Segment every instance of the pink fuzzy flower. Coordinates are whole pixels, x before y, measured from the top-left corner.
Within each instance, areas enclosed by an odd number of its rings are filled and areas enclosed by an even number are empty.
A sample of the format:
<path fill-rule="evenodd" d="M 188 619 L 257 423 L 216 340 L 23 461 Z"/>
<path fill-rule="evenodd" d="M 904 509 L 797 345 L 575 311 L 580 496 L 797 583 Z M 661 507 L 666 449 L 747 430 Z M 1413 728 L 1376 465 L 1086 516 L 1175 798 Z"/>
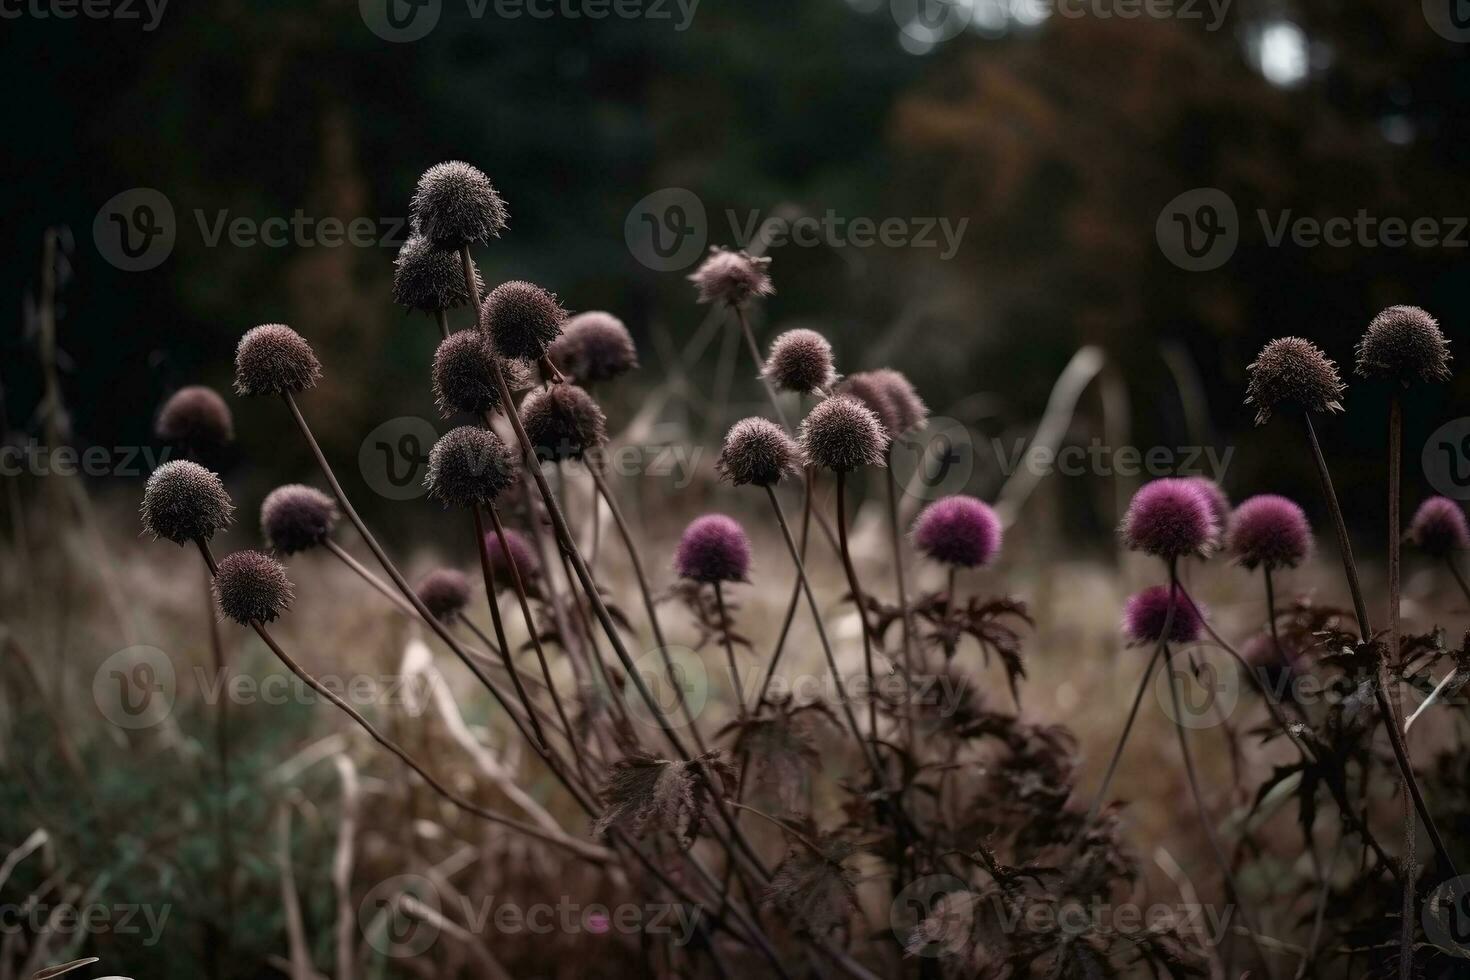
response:
<path fill-rule="evenodd" d="M 1003 533 L 999 518 L 987 504 L 971 496 L 956 495 L 943 498 L 929 505 L 919 516 L 912 531 L 912 539 L 916 548 L 927 557 L 944 564 L 970 568 L 990 564 L 1000 551 Z"/>
<path fill-rule="evenodd" d="M 689 524 L 682 536 L 676 551 L 675 568 L 679 576 L 705 583 L 747 580 L 751 563 L 751 549 L 749 540 L 742 526 L 732 518 L 719 514 L 710 514 L 699 517 Z"/>

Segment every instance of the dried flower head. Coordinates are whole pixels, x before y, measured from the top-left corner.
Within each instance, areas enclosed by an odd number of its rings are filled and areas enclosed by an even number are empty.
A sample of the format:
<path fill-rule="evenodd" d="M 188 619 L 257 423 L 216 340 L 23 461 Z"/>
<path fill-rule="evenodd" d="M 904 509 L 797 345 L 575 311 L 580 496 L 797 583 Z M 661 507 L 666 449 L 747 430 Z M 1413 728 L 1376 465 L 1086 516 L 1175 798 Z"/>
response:
<path fill-rule="evenodd" d="M 313 388 L 321 377 L 321 366 L 310 345 L 300 334 L 283 324 L 265 324 L 248 330 L 240 340 L 236 353 L 235 391 L 242 395 L 293 394 Z"/>
<path fill-rule="evenodd" d="M 512 584 L 511 565 L 512 560 L 524 584 L 529 586 L 541 573 L 540 563 L 533 547 L 526 537 L 516 530 L 508 528 L 504 531 L 506 548 L 502 548 L 500 540 L 493 530 L 485 534 L 485 545 L 492 572 L 498 589 L 510 588 Z"/>
<path fill-rule="evenodd" d="M 1202 476 L 1184 477 L 1199 488 L 1204 495 L 1221 536 L 1228 526 L 1231 514 L 1231 504 L 1228 496 L 1220 485 L 1215 480 Z M 1211 545 L 1212 550 L 1218 550 L 1222 543 L 1222 538 L 1218 535 Z"/>
<path fill-rule="evenodd" d="M 263 501 L 261 509 L 261 524 L 266 543 L 273 551 L 288 555 L 320 546 L 329 538 L 340 516 L 334 499 L 316 488 L 297 483 L 276 488 Z"/>
<path fill-rule="evenodd" d="M 805 394 L 828 390 L 837 380 L 831 345 L 823 336 L 815 331 L 803 328 L 785 331 L 774 339 L 770 347 L 763 373 L 778 389 Z"/>
<path fill-rule="evenodd" d="M 571 384 L 560 384 L 531 391 L 522 402 L 520 409 L 523 427 L 540 460 L 557 462 L 581 458 L 587 453 L 600 449 L 607 441 L 606 418 L 594 399 L 583 389 Z"/>
<path fill-rule="evenodd" d="M 451 334 L 438 345 L 432 364 L 432 389 L 441 415 L 447 418 L 459 411 L 479 416 L 500 407 L 500 390 L 494 378 L 494 359 L 482 335 L 475 330 L 462 330 Z"/>
<path fill-rule="evenodd" d="M 499 437 L 489 430 L 474 426 L 460 426 L 444 434 L 430 451 L 425 482 L 430 494 L 452 505 L 467 507 L 479 504 L 491 504 L 507 489 L 513 485 L 516 479 L 515 456 Z"/>
<path fill-rule="evenodd" d="M 774 291 L 768 271 L 771 260 L 767 257 L 755 257 L 744 251 L 732 251 L 713 245 L 705 261 L 687 278 L 697 287 L 699 303 L 723 302 L 733 306 L 740 306 L 753 297 L 771 295 Z"/>
<path fill-rule="evenodd" d="M 486 243 L 506 229 L 508 214 L 504 202 L 486 175 L 470 164 L 456 160 L 433 165 L 421 176 L 411 203 L 411 216 L 414 230 L 441 248 L 458 249 L 463 246 Z"/>
<path fill-rule="evenodd" d="M 504 358 L 534 361 L 542 357 L 560 334 L 567 315 L 554 294 L 529 282 L 516 280 L 504 283 L 492 290 L 482 303 L 479 318 L 480 327 L 495 353 Z"/>
<path fill-rule="evenodd" d="M 246 550 L 230 554 L 220 561 L 214 581 L 214 592 L 224 616 L 242 625 L 273 622 L 290 604 L 293 597 L 291 584 L 281 563 L 272 557 L 258 551 Z"/>
<path fill-rule="evenodd" d="M 1416 380 L 1427 382 L 1447 380 L 1450 376 L 1450 362 L 1449 343 L 1435 318 L 1423 309 L 1413 306 L 1391 306 L 1372 319 L 1357 347 L 1356 373 L 1367 378 L 1379 378 L 1407 385 Z"/>
<path fill-rule="evenodd" d="M 181 388 L 166 400 L 159 413 L 155 423 L 155 433 L 159 439 L 192 451 L 217 448 L 234 440 L 234 434 L 232 414 L 227 404 L 217 391 L 207 386 L 194 385 Z"/>
<path fill-rule="evenodd" d="M 396 258 L 392 289 L 395 302 L 408 309 L 429 313 L 459 308 L 472 300 L 466 285 L 461 255 L 456 250 L 439 247 L 422 235 L 413 235 L 402 246 Z M 476 267 L 474 273 L 477 285 L 483 293 L 483 282 Z"/>
<path fill-rule="evenodd" d="M 735 781 L 734 768 L 717 752 L 710 752 L 686 762 L 660 759 L 644 754 L 637 754 L 615 762 L 601 797 L 605 810 L 594 825 L 593 834 L 600 837 L 614 826 L 640 838 L 653 830 L 669 833 L 685 848 L 691 846 L 702 822 L 705 810 L 716 795 L 724 796 Z"/>
<path fill-rule="evenodd" d="M 764 417 L 750 417 L 735 423 L 727 434 L 716 466 L 721 475 L 736 486 L 749 484 L 764 487 L 772 486 L 788 474 L 796 470 L 799 453 L 798 447 L 782 427 Z"/>
<path fill-rule="evenodd" d="M 144 531 L 155 538 L 162 538 L 184 546 L 200 538 L 207 540 L 230 524 L 233 507 L 229 495 L 218 475 L 191 461 L 175 460 L 163 464 L 150 475 L 146 485 L 140 511 Z"/>
<path fill-rule="evenodd" d="M 751 565 L 751 545 L 743 528 L 736 520 L 721 514 L 707 514 L 692 521 L 684 530 L 677 548 L 674 563 L 677 574 L 681 577 L 704 583 L 747 581 Z"/>
<path fill-rule="evenodd" d="M 1304 561 L 1311 550 L 1312 540 L 1311 530 L 1303 509 L 1292 501 L 1279 495 L 1265 494 L 1248 498 L 1235 509 L 1228 530 L 1227 547 L 1241 565 L 1252 570 L 1261 567 L 1271 570 L 1296 567 Z"/>
<path fill-rule="evenodd" d="M 1123 542 L 1128 548 L 1170 560 L 1190 555 L 1208 555 L 1221 533 L 1206 493 L 1191 480 L 1184 478 L 1164 478 L 1147 483 L 1135 494 L 1125 515 L 1120 532 Z"/>
<path fill-rule="evenodd" d="M 845 378 L 837 390 L 840 394 L 856 399 L 872 411 L 887 432 L 891 435 L 898 430 L 900 418 L 890 390 L 874 372 L 857 372 Z"/>
<path fill-rule="evenodd" d="M 1257 424 L 1264 424 L 1278 408 L 1293 407 L 1320 413 L 1342 411 L 1340 397 L 1345 389 L 1335 363 L 1310 341 L 1295 336 L 1271 340 L 1247 369 L 1250 373 L 1246 402 L 1257 407 Z"/>
<path fill-rule="evenodd" d="M 907 377 L 899 371 L 889 368 L 882 368 L 869 373 L 873 380 L 885 394 L 894 414 L 892 426 L 888 426 L 890 436 L 896 436 L 924 426 L 929 416 L 929 409 Z"/>
<path fill-rule="evenodd" d="M 806 463 L 844 474 L 863 466 L 884 466 L 889 437 L 879 417 L 858 399 L 846 395 L 839 395 L 822 401 L 810 411 L 801 426 L 799 444 Z"/>
<path fill-rule="evenodd" d="M 582 385 L 612 380 L 638 367 L 637 351 L 630 333 L 622 321 L 609 313 L 601 311 L 588 311 L 573 316 L 565 322 L 561 334 L 550 347 L 548 353 L 553 363 L 573 380 Z"/>
<path fill-rule="evenodd" d="M 434 618 L 444 624 L 449 624 L 455 621 L 468 604 L 471 593 L 469 581 L 463 573 L 451 568 L 439 568 L 430 572 L 421 579 L 415 589 L 416 595 Z"/>
<path fill-rule="evenodd" d="M 963 495 L 943 497 L 926 507 L 915 522 L 912 532 L 912 539 L 916 548 L 930 559 L 944 564 L 970 568 L 989 564 L 1000 551 L 1003 534 L 1001 522 L 991 507 L 974 497 Z"/>
<path fill-rule="evenodd" d="M 1122 629 L 1131 646 L 1157 643 L 1163 635 L 1171 603 L 1173 610 L 1168 639 L 1176 643 L 1191 643 L 1199 639 L 1203 623 L 1198 608 L 1181 593 L 1175 592 L 1172 597 L 1168 586 L 1154 586 L 1145 589 L 1130 597 L 1125 605 Z"/>
<path fill-rule="evenodd" d="M 1463 507 L 1458 501 L 1437 495 L 1426 500 L 1420 505 L 1411 521 L 1407 535 L 1409 541 L 1428 555 L 1439 558 L 1447 557 L 1458 551 L 1470 550 L 1470 530 Z"/>

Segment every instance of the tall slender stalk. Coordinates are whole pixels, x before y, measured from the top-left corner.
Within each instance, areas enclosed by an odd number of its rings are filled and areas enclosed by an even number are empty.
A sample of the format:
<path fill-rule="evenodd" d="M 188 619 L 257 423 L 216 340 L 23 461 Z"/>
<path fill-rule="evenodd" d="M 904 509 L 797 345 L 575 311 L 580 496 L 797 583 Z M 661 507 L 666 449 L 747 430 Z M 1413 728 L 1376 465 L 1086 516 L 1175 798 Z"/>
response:
<path fill-rule="evenodd" d="M 743 305 L 733 305 L 733 309 L 753 360 L 778 420 L 783 427 L 789 430 L 790 426 L 773 384 L 765 371 L 765 364 L 744 309 Z"/>
<path fill-rule="evenodd" d="M 1380 679 L 1388 688 L 1392 728 L 1403 743 L 1405 756 L 1412 762 L 1407 753 L 1407 732 L 1403 722 L 1400 686 L 1390 671 L 1397 671 L 1401 659 L 1400 636 L 1401 604 L 1401 513 L 1402 408 L 1400 394 L 1394 389 L 1389 398 L 1388 467 L 1388 557 L 1389 623 L 1388 646 L 1385 658 L 1389 663 L 1379 666 Z M 1400 952 L 1400 977 L 1409 978 L 1413 976 L 1414 898 L 1416 829 L 1408 784 L 1405 780 L 1400 792 L 1403 823 L 1403 862 L 1405 878 L 1402 894 Z"/>
<path fill-rule="evenodd" d="M 730 623 L 721 583 L 716 580 L 714 587 L 718 614 L 720 618 L 723 643 L 732 685 L 732 692 L 737 708 L 737 717 L 743 721 L 747 715 L 744 699 L 744 694 L 730 632 Z"/>
<path fill-rule="evenodd" d="M 913 690 L 913 616 L 909 604 L 904 567 L 903 539 L 900 523 L 898 500 L 898 484 L 892 468 L 892 457 L 890 448 L 889 465 L 884 468 L 887 488 L 887 497 L 890 537 L 897 597 L 901 613 L 902 641 L 902 663 L 909 691 Z M 914 754 L 921 750 L 915 735 L 914 698 L 910 695 L 905 697 L 905 726 L 909 751 Z"/>
<path fill-rule="evenodd" d="M 219 882 L 220 894 L 225 907 L 225 925 L 221 932 L 222 960 L 227 961 L 233 938 L 234 918 L 234 873 L 236 862 L 234 851 L 229 799 L 231 788 L 230 766 L 229 685 L 228 670 L 218 618 L 215 614 L 211 572 L 206 569 L 203 583 L 213 668 L 222 693 L 214 713 L 218 791 L 215 813 L 220 854 Z"/>
<path fill-rule="evenodd" d="M 864 596 L 851 558 L 848 537 L 846 506 L 846 473 L 839 471 L 836 475 L 837 518 L 840 555 L 853 601 L 857 608 L 863 644 L 864 665 L 868 684 L 868 705 L 869 737 L 876 742 L 879 738 L 876 710 L 876 687 L 871 636 Z"/>

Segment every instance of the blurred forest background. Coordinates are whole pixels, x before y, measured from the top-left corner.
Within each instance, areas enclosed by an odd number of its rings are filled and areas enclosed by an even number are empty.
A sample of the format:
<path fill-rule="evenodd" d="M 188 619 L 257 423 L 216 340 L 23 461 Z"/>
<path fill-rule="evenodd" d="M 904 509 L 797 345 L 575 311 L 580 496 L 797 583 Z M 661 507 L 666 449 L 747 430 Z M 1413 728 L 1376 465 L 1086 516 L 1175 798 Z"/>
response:
<path fill-rule="evenodd" d="M 489 172 L 512 208 L 511 234 L 479 255 L 487 281 L 526 277 L 556 291 L 571 310 L 606 308 L 625 318 L 643 350 L 643 370 L 609 407 L 624 418 L 661 371 L 660 336 L 679 346 L 704 317 L 681 270 L 657 271 L 641 263 L 623 238 L 630 209 L 660 188 L 690 188 L 710 214 L 709 243 L 730 244 L 725 211 L 969 220 L 957 254 L 945 262 L 936 248 L 773 248 L 776 295 L 762 308 L 761 337 L 796 323 L 825 331 L 845 372 L 889 364 L 910 374 L 938 413 L 957 415 L 986 435 L 1028 432 L 1058 374 L 1080 344 L 1099 344 L 1117 359 L 1129 389 L 1138 446 L 1190 442 L 1167 352 L 1187 352 L 1197 368 L 1218 445 L 1240 445 L 1225 486 L 1292 491 L 1314 479 L 1282 426 L 1255 433 L 1241 397 L 1244 367 L 1267 338 L 1289 332 L 1313 337 L 1347 367 L 1353 338 L 1383 305 L 1409 301 L 1429 308 L 1457 341 L 1470 306 L 1460 247 L 1270 247 L 1253 215 L 1449 217 L 1466 214 L 1470 69 L 1466 46 L 1435 33 L 1417 1 L 1233 0 L 1214 31 L 1212 8 L 1191 2 L 1191 17 L 1119 17 L 1110 0 L 1061 17 L 1032 2 L 959 1 L 970 26 L 937 42 L 903 19 L 913 0 L 702 0 L 684 31 L 677 3 L 667 19 L 504 18 L 445 0 L 435 29 L 411 44 L 384 41 L 348 0 L 169 3 L 153 31 L 141 20 L 35 17 L 35 4 L 6 12 L 0 64 L 8 115 L 0 363 L 11 440 L 38 435 L 35 305 L 45 229 L 68 228 L 74 243 L 62 278 L 59 327 L 64 394 L 77 444 L 146 445 L 157 404 L 183 383 L 228 386 L 235 340 L 256 322 L 288 321 L 315 343 L 328 372 L 314 412 L 331 452 L 353 456 L 364 433 L 395 415 L 433 416 L 424 375 L 435 337 L 431 323 L 391 305 L 393 246 L 210 246 L 195 217 L 369 217 L 389 232 L 406 213 L 416 175 L 438 160 L 463 157 Z M 1183 272 L 1159 251 L 1154 225 L 1165 202 L 1194 187 L 1222 188 L 1241 209 L 1241 245 L 1221 269 Z M 99 207 L 134 186 L 161 190 L 177 213 L 177 240 L 166 262 L 146 272 L 122 271 L 102 259 L 91 233 Z M 259 490 L 310 474 L 283 412 L 235 402 L 243 480 Z M 1382 433 L 1363 423 L 1325 433 L 1348 487 L 1378 496 Z M 1451 416 L 1470 374 L 1454 385 L 1414 393 L 1409 441 Z M 999 475 L 979 472 L 970 491 L 992 493 Z M 1347 394 L 1369 420 L 1367 388 Z"/>

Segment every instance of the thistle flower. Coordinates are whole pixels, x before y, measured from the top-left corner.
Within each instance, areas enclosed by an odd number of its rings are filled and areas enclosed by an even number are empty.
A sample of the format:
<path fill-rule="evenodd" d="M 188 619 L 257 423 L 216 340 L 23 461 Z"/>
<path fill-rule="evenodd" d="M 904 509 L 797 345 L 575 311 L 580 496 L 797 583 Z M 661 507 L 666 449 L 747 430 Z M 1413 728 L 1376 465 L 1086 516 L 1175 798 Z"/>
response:
<path fill-rule="evenodd" d="M 438 247 L 423 235 L 413 235 L 401 247 L 394 263 L 393 291 L 394 301 L 408 309 L 431 313 L 458 308 L 470 302 L 471 295 L 466 286 L 461 256 L 456 250 Z M 477 286 L 483 293 L 483 281 L 477 268 L 474 273 Z"/>
<path fill-rule="evenodd" d="M 151 474 L 146 484 L 140 512 L 144 531 L 156 539 L 161 537 L 182 546 L 200 538 L 207 540 L 230 524 L 233 507 L 228 494 L 218 475 L 191 461 L 175 460 L 163 464 Z"/>
<path fill-rule="evenodd" d="M 587 453 L 601 448 L 607 441 L 606 418 L 594 399 L 583 389 L 571 384 L 557 384 L 547 388 L 534 390 L 525 397 L 520 407 L 522 423 L 528 438 L 540 459 L 557 462 L 581 458 Z"/>
<path fill-rule="evenodd" d="M 889 437 L 878 416 L 860 401 L 850 396 L 840 395 L 825 400 L 812 409 L 801 425 L 799 442 L 803 458 L 807 463 L 844 474 L 865 465 L 884 466 Z"/>
<path fill-rule="evenodd" d="M 1271 571 L 1282 568 L 1294 568 L 1305 560 L 1311 549 L 1312 541 L 1310 526 L 1301 507 L 1285 497 L 1269 494 L 1248 497 L 1234 512 L 1227 535 L 1227 548 L 1242 566 L 1251 570 L 1262 566 Z"/>
<path fill-rule="evenodd" d="M 443 435 L 430 451 L 425 482 L 430 494 L 452 505 L 467 507 L 479 504 L 491 504 L 516 481 L 515 456 L 501 439 L 489 430 L 473 426 L 460 426 Z"/>
<path fill-rule="evenodd" d="M 1340 379 L 1336 364 L 1311 342 L 1296 336 L 1271 340 L 1247 369 L 1250 373 L 1245 402 L 1257 406 L 1257 424 L 1264 424 L 1278 408 L 1293 407 L 1320 413 L 1342 411 L 1342 406 L 1339 400 L 1345 388 Z"/>
<path fill-rule="evenodd" d="M 313 388 L 321 377 L 321 367 L 310 345 L 300 334 L 283 324 L 265 324 L 248 330 L 240 340 L 236 353 L 235 391 L 242 395 L 293 394 Z"/>
<path fill-rule="evenodd" d="M 1212 543 L 1212 550 L 1217 550 L 1221 544 L 1220 535 L 1223 535 L 1229 523 L 1231 512 L 1231 504 L 1228 496 L 1220 485 L 1215 480 L 1202 476 L 1184 478 L 1195 485 L 1204 495 L 1220 533 Z"/>
<path fill-rule="evenodd" d="M 809 329 L 793 329 L 776 336 L 769 350 L 763 373 L 778 389 L 805 394 L 828 390 L 837 380 L 831 345 L 821 334 Z"/>
<path fill-rule="evenodd" d="M 1447 497 L 1437 496 L 1425 500 L 1419 507 L 1411 521 L 1407 535 L 1408 540 L 1431 557 L 1445 558 L 1457 551 L 1470 550 L 1470 528 L 1461 504 Z"/>
<path fill-rule="evenodd" d="M 886 395 L 894 413 L 894 424 L 888 428 L 891 436 L 896 436 L 911 430 L 923 427 L 929 416 L 929 409 L 907 377 L 899 371 L 889 368 L 882 368 L 869 373 L 873 380 Z"/>
<path fill-rule="evenodd" d="M 440 248 L 457 250 L 463 246 L 486 243 L 506 228 L 508 215 L 504 202 L 486 175 L 468 163 L 456 160 L 433 165 L 421 176 L 411 203 L 413 229 Z"/>
<path fill-rule="evenodd" d="M 337 506 L 333 498 L 313 487 L 297 484 L 291 484 L 275 488 L 263 501 L 261 509 L 261 525 L 267 545 L 275 552 L 290 555 L 323 545 L 333 531 L 339 518 Z"/>
<path fill-rule="evenodd" d="M 1427 382 L 1447 380 L 1450 376 L 1450 363 L 1449 343 L 1434 317 L 1421 308 L 1413 306 L 1392 306 L 1382 311 L 1372 320 L 1357 347 L 1356 373 L 1364 377 L 1397 381 L 1405 386 L 1416 380 Z"/>
<path fill-rule="evenodd" d="M 1171 598 L 1169 586 L 1153 586 L 1140 591 L 1127 600 L 1124 611 L 1122 629 L 1131 646 L 1156 643 L 1162 638 L 1171 600 L 1174 605 L 1168 640 L 1177 643 L 1191 643 L 1199 639 L 1203 623 L 1197 608 L 1179 592 Z"/>
<path fill-rule="evenodd" d="M 457 570 L 449 568 L 439 568 L 430 572 L 421 579 L 415 589 L 416 595 L 436 620 L 447 625 L 457 620 L 469 601 L 471 593 L 469 582 L 466 576 Z"/>
<path fill-rule="evenodd" d="M 1171 560 L 1190 555 L 1208 555 L 1219 538 L 1220 530 L 1205 492 L 1187 478 L 1163 478 L 1145 484 L 1133 497 L 1120 529 L 1122 540 L 1129 549 Z"/>
<path fill-rule="evenodd" d="M 232 414 L 226 402 L 213 388 L 200 385 L 182 387 L 166 400 L 159 413 L 155 423 L 155 434 L 162 441 L 196 450 L 219 447 L 234 440 Z"/>
<path fill-rule="evenodd" d="M 716 466 L 721 475 L 734 486 L 751 485 L 767 487 L 774 485 L 786 475 L 796 470 L 799 451 L 795 443 L 781 426 L 763 417 L 750 417 L 737 422 L 727 433 Z"/>
<path fill-rule="evenodd" d="M 696 285 L 699 303 L 723 302 L 733 306 L 740 306 L 753 297 L 770 295 L 775 293 L 767 270 L 771 261 L 769 257 L 755 257 L 744 251 L 732 251 L 714 245 L 705 260 L 687 279 Z"/>
<path fill-rule="evenodd" d="M 747 581 L 751 563 L 751 545 L 743 528 L 736 520 L 721 514 L 709 514 L 697 518 L 687 526 L 682 535 L 675 554 L 675 570 L 680 577 L 703 583 Z"/>
<path fill-rule="evenodd" d="M 267 623 L 275 620 L 290 604 L 293 597 L 291 584 L 281 563 L 270 556 L 258 551 L 246 550 L 230 554 L 220 561 L 214 580 L 214 592 L 224 616 L 242 625 L 248 625 L 252 622 Z"/>
<path fill-rule="evenodd" d="M 542 357 L 560 334 L 567 315 L 555 295 L 531 283 L 517 280 L 504 283 L 494 289 L 484 298 L 479 315 L 480 328 L 496 354 L 504 358 L 534 361 Z"/>
<path fill-rule="evenodd" d="M 933 502 L 918 517 L 912 531 L 912 539 L 917 550 L 933 560 L 948 565 L 970 568 L 989 564 L 1000 551 L 1003 534 L 1001 523 L 994 511 L 985 503 L 971 496 L 952 495 Z"/>
<path fill-rule="evenodd" d="M 504 531 L 506 548 L 502 549 L 499 537 L 492 531 L 485 534 L 485 545 L 492 572 L 499 589 L 509 588 L 511 584 L 511 558 L 523 583 L 529 586 L 541 573 L 540 563 L 533 547 L 523 534 L 507 527 Z"/>
<path fill-rule="evenodd" d="M 451 334 L 438 345 L 432 364 L 432 388 L 437 406 L 442 416 L 448 418 L 457 411 L 477 415 L 496 410 L 500 405 L 500 391 L 494 377 L 495 361 L 481 334 L 473 330 L 462 330 Z"/>
<path fill-rule="evenodd" d="M 561 334 L 550 346 L 548 354 L 554 364 L 574 381 L 582 385 L 612 380 L 638 367 L 637 351 L 631 336 L 622 321 L 609 313 L 601 311 L 588 311 L 573 316 L 565 322 Z"/>

